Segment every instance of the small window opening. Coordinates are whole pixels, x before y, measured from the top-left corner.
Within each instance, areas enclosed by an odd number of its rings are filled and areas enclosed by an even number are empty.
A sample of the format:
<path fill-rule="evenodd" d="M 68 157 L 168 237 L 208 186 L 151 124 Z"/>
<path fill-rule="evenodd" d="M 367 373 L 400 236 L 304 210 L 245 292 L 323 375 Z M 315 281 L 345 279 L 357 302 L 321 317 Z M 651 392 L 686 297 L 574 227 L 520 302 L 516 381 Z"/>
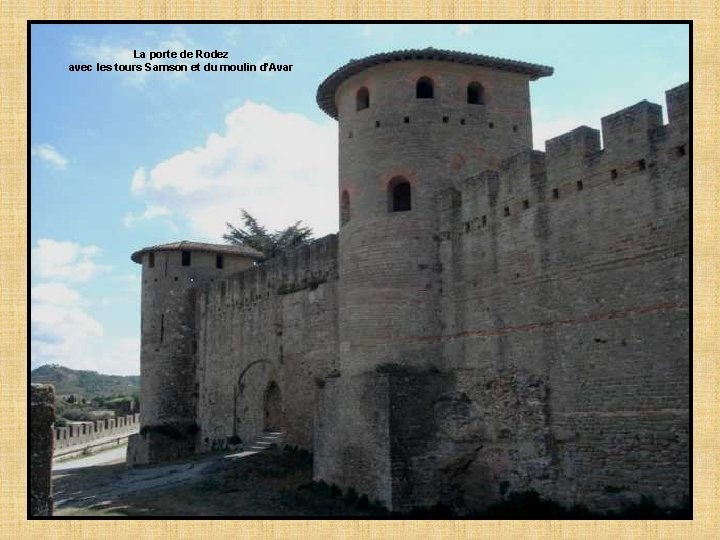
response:
<path fill-rule="evenodd" d="M 449 117 L 444 115 L 442 119 L 443 123 L 448 123 L 449 119 Z"/>
<path fill-rule="evenodd" d="M 618 177 L 618 173 L 617 169 L 612 169 L 611 172 L 611 179 L 617 179 Z"/>
<path fill-rule="evenodd" d="M 685 145 L 679 145 L 681 146 L 677 146 L 675 150 L 677 156 L 680 157 L 684 156 L 686 153 Z"/>
<path fill-rule="evenodd" d="M 523 203 L 523 209 L 528 209 L 529 207 L 529 200 L 524 200 Z"/>
<path fill-rule="evenodd" d="M 196 340 L 193 340 L 192 343 L 192 352 L 193 354 L 197 353 L 198 348 L 198 344 Z M 197 391 L 197 384 L 196 386 L 196 393 Z"/>
<path fill-rule="evenodd" d="M 223 254 L 218 253 L 217 255 L 216 253 L 216 268 L 219 269 L 223 269 L 224 267 L 224 258 Z"/>
<path fill-rule="evenodd" d="M 469 104 L 484 104 L 484 90 L 481 84 L 477 82 L 471 82 L 467 88 L 467 100 Z"/>
<path fill-rule="evenodd" d="M 509 207 L 505 207 L 504 210 L 504 216 L 506 217 L 510 215 L 510 211 Z"/>
<path fill-rule="evenodd" d="M 639 170 L 645 170 L 646 168 L 646 163 L 644 159 L 641 159 L 637 161 L 637 165 Z"/>
<path fill-rule="evenodd" d="M 161 314 L 160 336 L 160 343 L 163 343 L 164 337 L 164 314 Z"/>
<path fill-rule="evenodd" d="M 357 91 L 356 98 L 356 110 L 358 111 L 369 108 L 369 92 L 366 87 L 362 87 Z"/>
<path fill-rule="evenodd" d="M 410 118 L 407 116 L 405 116 L 404 119 L 404 123 L 410 123 Z"/>
<path fill-rule="evenodd" d="M 487 218 L 484 214 L 482 217 L 482 225 L 483 227 L 487 225 Z"/>
<path fill-rule="evenodd" d="M 378 128 L 380 127 L 380 121 L 375 121 L 375 127 Z"/>
<path fill-rule="evenodd" d="M 460 118 L 460 123 L 461 125 L 465 125 L 465 120 L 463 117 L 461 120 Z"/>
<path fill-rule="evenodd" d="M 417 81 L 416 88 L 416 98 L 423 99 L 430 99 L 434 97 L 434 87 L 432 79 L 428 77 L 422 77 Z"/>
<path fill-rule="evenodd" d="M 341 195 L 340 216 L 340 225 L 342 226 L 349 222 L 351 217 L 350 210 L 350 199 L 348 191 L 344 190 Z"/>
<path fill-rule="evenodd" d="M 389 204 L 391 211 L 394 212 L 411 211 L 411 187 L 409 182 L 402 177 L 395 177 L 390 182 L 388 187 L 390 199 Z"/>
<path fill-rule="evenodd" d="M 558 199 L 559 197 L 559 190 L 556 188 L 552 190 L 552 195 L 553 199 Z"/>
<path fill-rule="evenodd" d="M 583 183 L 580 179 L 578 182 L 577 180 L 577 190 L 579 191 L 583 190 Z"/>
<path fill-rule="evenodd" d="M 518 127 L 517 125 L 513 125 L 512 130 L 513 128 L 513 132 L 517 132 L 518 131 Z"/>
<path fill-rule="evenodd" d="M 351 129 L 348 134 L 348 138 L 352 139 L 353 137 L 353 133 Z"/>
<path fill-rule="evenodd" d="M 155 264 L 155 254 L 154 252 L 150 252 L 148 258 L 148 267 L 150 268 L 154 268 Z"/>
<path fill-rule="evenodd" d="M 191 264 L 191 252 L 189 251 L 182 251 L 181 262 L 182 266 L 190 266 Z"/>
<path fill-rule="evenodd" d="M 494 124 L 493 122 L 489 122 L 488 125 L 489 128 L 492 129 L 494 128 Z"/>

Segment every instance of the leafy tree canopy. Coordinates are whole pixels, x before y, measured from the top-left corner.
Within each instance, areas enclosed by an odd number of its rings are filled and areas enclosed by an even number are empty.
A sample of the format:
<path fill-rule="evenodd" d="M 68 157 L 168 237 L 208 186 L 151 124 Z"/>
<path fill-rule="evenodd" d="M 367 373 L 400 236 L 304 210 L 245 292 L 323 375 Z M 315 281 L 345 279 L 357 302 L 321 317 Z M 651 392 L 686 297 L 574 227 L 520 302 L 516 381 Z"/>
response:
<path fill-rule="evenodd" d="M 302 225 L 302 221 L 298 221 L 282 230 L 270 232 L 245 210 L 241 209 L 243 227 L 239 228 L 227 222 L 228 232 L 223 235 L 223 239 L 230 244 L 250 247 L 262 252 L 268 259 L 313 241 L 313 232 L 311 228 Z"/>

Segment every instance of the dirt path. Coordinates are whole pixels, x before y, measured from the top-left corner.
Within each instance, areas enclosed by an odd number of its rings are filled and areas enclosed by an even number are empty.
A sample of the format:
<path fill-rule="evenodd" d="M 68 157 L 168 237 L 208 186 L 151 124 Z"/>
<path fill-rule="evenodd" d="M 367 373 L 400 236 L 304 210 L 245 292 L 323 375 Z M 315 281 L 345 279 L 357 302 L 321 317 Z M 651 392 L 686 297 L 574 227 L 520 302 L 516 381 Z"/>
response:
<path fill-rule="evenodd" d="M 358 500 L 350 494 L 343 497 L 339 491 L 312 484 L 312 458 L 304 452 L 274 449 L 260 452 L 247 452 L 209 455 L 175 464 L 127 470 L 124 463 L 109 464 L 60 470 L 55 473 L 53 490 L 56 503 L 55 515 L 163 516 L 168 517 L 193 516 L 305 516 L 326 517 L 378 515 L 379 509 L 369 505 L 366 500 Z"/>

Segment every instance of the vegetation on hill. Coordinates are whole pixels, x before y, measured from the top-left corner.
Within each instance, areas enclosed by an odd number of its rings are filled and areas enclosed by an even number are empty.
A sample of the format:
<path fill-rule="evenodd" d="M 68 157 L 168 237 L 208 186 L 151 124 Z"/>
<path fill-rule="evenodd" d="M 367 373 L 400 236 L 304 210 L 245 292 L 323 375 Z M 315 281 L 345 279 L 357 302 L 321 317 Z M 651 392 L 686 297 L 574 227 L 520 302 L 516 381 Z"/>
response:
<path fill-rule="evenodd" d="M 54 385 L 56 397 L 73 395 L 77 400 L 113 396 L 137 396 L 139 392 L 140 376 L 132 376 L 104 375 L 94 371 L 74 370 L 63 366 L 48 364 L 39 367 L 31 371 L 31 382 L 50 384 Z"/>

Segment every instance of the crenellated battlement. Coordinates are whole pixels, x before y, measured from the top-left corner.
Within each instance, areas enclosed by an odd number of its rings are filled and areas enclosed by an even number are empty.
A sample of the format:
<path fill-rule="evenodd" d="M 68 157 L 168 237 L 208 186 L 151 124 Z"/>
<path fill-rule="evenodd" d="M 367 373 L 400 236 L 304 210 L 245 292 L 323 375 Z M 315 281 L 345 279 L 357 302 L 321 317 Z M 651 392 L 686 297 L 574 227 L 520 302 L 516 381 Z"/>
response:
<path fill-rule="evenodd" d="M 587 126 L 581 126 L 545 142 L 545 152 L 529 150 L 518 153 L 502 161 L 497 170 L 488 170 L 465 179 L 458 187 L 445 190 L 439 195 L 438 206 L 440 214 L 440 239 L 447 239 L 454 233 L 466 233 L 488 227 L 493 219 L 502 221 L 529 210 L 534 207 L 570 197 L 578 197 L 596 187 L 620 184 L 641 177 L 654 177 L 657 188 L 674 189 L 672 182 L 663 184 L 657 173 L 659 169 L 671 171 L 675 168 L 686 166 L 689 152 L 689 84 L 683 84 L 666 92 L 670 123 L 662 125 L 662 108 L 658 105 L 644 101 L 603 117 L 601 121 L 604 146 L 601 146 L 600 131 Z M 518 223 L 511 219 L 508 223 Z"/>
<path fill-rule="evenodd" d="M 271 259 L 260 265 L 252 267 L 225 279 L 216 281 L 197 291 L 197 296 L 202 312 L 209 304 L 218 309 L 222 306 L 237 305 L 248 305 L 278 295 L 283 295 L 305 289 L 313 289 L 323 283 L 337 279 L 337 235 L 332 234 L 319 239 L 312 243 Z"/>

